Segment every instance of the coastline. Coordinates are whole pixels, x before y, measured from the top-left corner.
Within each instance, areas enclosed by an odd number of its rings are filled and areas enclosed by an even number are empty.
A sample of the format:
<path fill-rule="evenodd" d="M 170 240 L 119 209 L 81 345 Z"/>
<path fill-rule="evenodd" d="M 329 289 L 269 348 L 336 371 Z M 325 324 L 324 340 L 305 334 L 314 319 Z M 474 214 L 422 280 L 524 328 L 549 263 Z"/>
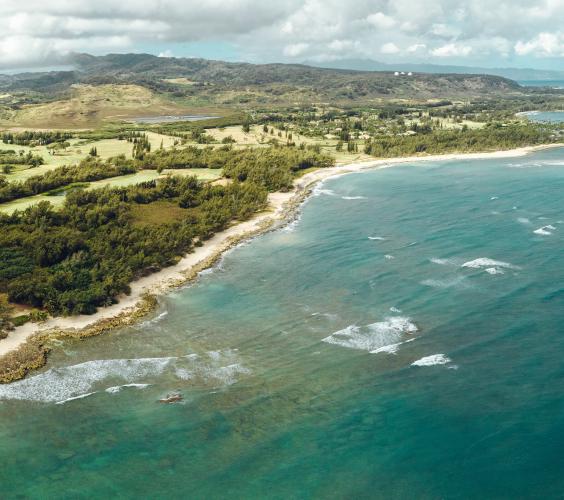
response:
<path fill-rule="evenodd" d="M 176 264 L 132 282 L 130 294 L 118 297 L 118 303 L 100 309 L 95 314 L 52 318 L 42 323 L 27 323 L 10 332 L 7 338 L 0 340 L 0 383 L 10 382 L 24 377 L 31 370 L 41 367 L 46 363 L 49 350 L 49 341 L 66 337 L 83 338 L 103 333 L 109 330 L 134 323 L 154 309 L 157 303 L 156 296 L 161 295 L 196 278 L 198 273 L 214 265 L 224 252 L 241 242 L 269 230 L 278 223 L 282 223 L 292 216 L 315 185 L 332 177 L 372 169 L 384 168 L 406 163 L 418 162 L 506 158 L 524 156 L 533 152 L 564 146 L 560 143 L 544 145 L 523 147 L 517 149 L 484 153 L 454 153 L 441 155 L 415 156 L 372 160 L 335 166 L 310 172 L 294 180 L 294 190 L 286 193 L 271 193 L 268 198 L 269 208 L 265 211 L 255 214 L 251 219 L 234 224 L 222 232 L 216 234 L 202 245 L 180 259 Z"/>

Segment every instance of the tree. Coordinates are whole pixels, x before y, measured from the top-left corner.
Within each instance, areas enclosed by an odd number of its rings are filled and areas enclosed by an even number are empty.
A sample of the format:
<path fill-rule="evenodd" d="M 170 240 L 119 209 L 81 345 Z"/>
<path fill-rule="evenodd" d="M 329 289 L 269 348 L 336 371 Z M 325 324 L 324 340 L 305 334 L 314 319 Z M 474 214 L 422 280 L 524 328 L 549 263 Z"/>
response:
<path fill-rule="evenodd" d="M 92 147 L 89 152 L 89 155 L 92 157 L 97 157 L 98 155 L 97 149 L 96 147 Z"/>

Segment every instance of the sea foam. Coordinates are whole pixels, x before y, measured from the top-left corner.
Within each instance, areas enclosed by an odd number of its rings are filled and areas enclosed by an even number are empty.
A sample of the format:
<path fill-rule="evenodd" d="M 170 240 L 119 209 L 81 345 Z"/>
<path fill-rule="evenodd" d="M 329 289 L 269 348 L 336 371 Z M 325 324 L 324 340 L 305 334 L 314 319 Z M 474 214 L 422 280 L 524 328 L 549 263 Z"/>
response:
<path fill-rule="evenodd" d="M 411 365 L 420 367 L 438 365 L 442 365 L 450 363 L 452 360 L 443 354 L 436 354 L 427 356 L 413 362 Z"/>
<path fill-rule="evenodd" d="M 552 235 L 552 231 L 556 230 L 556 227 L 555 227 L 551 225 L 547 225 L 533 231 L 533 233 L 537 234 L 538 235 Z"/>
<path fill-rule="evenodd" d="M 481 257 L 483 258 L 474 259 L 474 260 L 463 263 L 461 267 L 466 268 L 476 269 L 485 268 L 491 268 L 495 267 L 499 268 L 516 269 L 520 269 L 519 267 L 509 263 L 501 261 L 497 261 L 493 259 Z"/>
<path fill-rule="evenodd" d="M 338 331 L 323 339 L 323 342 L 353 349 L 365 350 L 370 352 L 402 342 L 403 334 L 413 334 L 418 331 L 417 327 L 408 317 L 389 317 L 383 321 L 370 324 L 366 326 L 362 327 L 355 325 L 350 325 L 344 329 Z"/>
<path fill-rule="evenodd" d="M 215 386 L 229 385 L 237 381 L 237 375 L 251 373 L 248 369 L 239 364 L 233 351 L 213 351 L 202 357 L 196 354 L 190 354 L 186 356 L 153 358 L 95 360 L 69 366 L 53 368 L 43 373 L 6 385 L 0 385 L 0 399 L 13 400 L 24 400 L 48 403 L 63 403 L 94 394 L 104 381 L 123 381 L 122 385 L 113 385 L 105 389 L 108 393 L 116 393 L 127 387 L 143 388 L 166 371 L 176 374 L 179 379 L 186 378 L 180 376 L 180 369 L 192 373 L 196 382 Z"/>

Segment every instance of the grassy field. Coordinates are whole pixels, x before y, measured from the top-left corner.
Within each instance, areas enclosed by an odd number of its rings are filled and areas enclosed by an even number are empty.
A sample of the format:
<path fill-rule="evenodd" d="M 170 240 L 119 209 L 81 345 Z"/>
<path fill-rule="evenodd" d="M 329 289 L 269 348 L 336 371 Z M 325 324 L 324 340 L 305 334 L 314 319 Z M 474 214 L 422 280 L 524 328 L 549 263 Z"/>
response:
<path fill-rule="evenodd" d="M 30 128 L 69 129 L 97 127 L 105 123 L 139 116 L 184 113 L 190 110 L 179 110 L 175 104 L 164 97 L 157 95 L 147 88 L 132 84 L 113 84 L 95 85 L 77 84 L 72 86 L 70 98 L 37 105 L 25 106 L 18 110 L 11 112 L 10 116 L 0 121 L 0 126 L 12 127 L 17 126 Z"/>
<path fill-rule="evenodd" d="M 25 153 L 31 152 L 35 155 L 39 155 L 43 157 L 45 164 L 38 167 L 32 168 L 25 166 L 19 166 L 10 174 L 5 177 L 10 181 L 21 181 L 33 176 L 42 174 L 51 169 L 64 165 L 76 164 L 86 156 L 92 147 L 96 148 L 99 156 L 104 159 L 123 154 L 130 159 L 133 147 L 131 143 L 123 140 L 113 139 L 106 139 L 95 141 L 85 141 L 77 139 L 72 139 L 68 141 L 72 145 L 64 151 L 60 151 L 53 155 L 46 146 L 41 146 L 31 147 L 0 143 L 0 150 L 14 150 L 17 152 L 23 151 Z M 173 137 L 152 132 L 146 132 L 151 144 L 151 149 L 155 150 L 159 149 L 162 143 L 164 149 L 173 146 L 177 139 Z"/>
<path fill-rule="evenodd" d="M 96 189 L 108 186 L 113 187 L 122 187 L 136 184 L 160 178 L 169 175 L 179 175 L 183 176 L 194 175 L 203 181 L 214 181 L 222 176 L 221 170 L 207 169 L 166 169 L 161 175 L 155 170 L 144 170 L 133 174 L 106 179 L 89 183 L 87 189 Z M 23 198 L 10 202 L 0 204 L 0 212 L 10 214 L 17 210 L 23 210 L 42 201 L 48 201 L 57 207 L 61 206 L 64 202 L 65 197 L 64 192 L 59 195 L 39 195 Z"/>

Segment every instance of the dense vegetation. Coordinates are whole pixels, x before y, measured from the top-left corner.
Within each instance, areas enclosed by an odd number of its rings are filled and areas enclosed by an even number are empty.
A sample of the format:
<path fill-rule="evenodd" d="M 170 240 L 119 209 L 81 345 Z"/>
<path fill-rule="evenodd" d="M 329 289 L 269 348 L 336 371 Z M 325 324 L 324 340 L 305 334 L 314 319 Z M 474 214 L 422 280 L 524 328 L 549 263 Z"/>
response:
<path fill-rule="evenodd" d="M 507 149 L 523 146 L 541 144 L 560 141 L 561 137 L 554 127 L 535 124 L 513 124 L 505 126 L 498 124 L 491 124 L 481 129 L 463 128 L 459 130 L 454 129 L 442 130 L 434 130 L 420 129 L 418 133 L 410 135 L 401 135 L 376 137 L 367 142 L 365 146 L 365 153 L 378 157 L 391 157 L 421 153 L 438 154 L 449 152 L 468 152 Z"/>
<path fill-rule="evenodd" d="M 191 177 L 169 177 L 157 182 L 150 182 L 127 188 L 86 191 L 80 190 L 69 194 L 62 210 L 55 211 L 47 201 L 11 215 L 0 215 L 0 291 L 7 292 L 10 300 L 46 309 L 53 314 L 93 313 L 97 307 L 112 303 L 120 293 L 128 292 L 131 280 L 171 264 L 199 240 L 205 239 L 225 227 L 233 218 L 244 219 L 265 206 L 267 190 L 252 183 L 234 183 L 228 186 L 214 186 L 202 183 Z M 136 207 L 146 207 L 150 211 L 154 207 L 154 211 L 176 206 L 173 217 L 158 224 L 145 224 L 138 217 Z"/>
<path fill-rule="evenodd" d="M 73 137 L 73 134 L 69 132 L 55 131 L 25 131 L 21 132 L 3 132 L 0 139 L 6 144 L 10 144 L 28 146 L 46 145 L 59 142 L 64 142 Z"/>
<path fill-rule="evenodd" d="M 122 156 L 105 161 L 89 156 L 77 165 L 60 167 L 49 171 L 41 175 L 31 177 L 21 182 L 8 182 L 4 177 L 0 177 L 0 202 L 5 202 L 46 192 L 78 182 L 89 182 L 133 173 L 137 171 L 131 161 Z"/>
<path fill-rule="evenodd" d="M 25 155 L 22 151 L 19 155 L 13 150 L 0 150 L 0 164 L 5 165 L 29 165 L 33 168 L 43 164 L 44 160 L 42 156 L 38 155 L 34 155 L 30 150 Z"/>
<path fill-rule="evenodd" d="M 226 177 L 244 181 L 248 180 L 265 187 L 270 191 L 285 190 L 290 188 L 296 171 L 314 167 L 322 168 L 332 166 L 335 161 L 329 156 L 321 153 L 311 148 L 281 147 L 234 149 L 229 146 L 200 148 L 189 146 L 183 149 L 159 150 L 146 155 L 136 163 L 141 169 L 156 169 L 160 171 L 167 169 L 200 168 L 223 169 L 223 173 Z"/>
<path fill-rule="evenodd" d="M 320 168 L 334 166 L 334 159 L 328 155 L 320 153 L 313 149 L 283 148 L 249 149 L 237 151 L 224 166 L 223 172 L 226 177 L 258 184 L 271 191 L 285 191 L 291 188 L 295 174 L 301 170 L 315 167 Z"/>

